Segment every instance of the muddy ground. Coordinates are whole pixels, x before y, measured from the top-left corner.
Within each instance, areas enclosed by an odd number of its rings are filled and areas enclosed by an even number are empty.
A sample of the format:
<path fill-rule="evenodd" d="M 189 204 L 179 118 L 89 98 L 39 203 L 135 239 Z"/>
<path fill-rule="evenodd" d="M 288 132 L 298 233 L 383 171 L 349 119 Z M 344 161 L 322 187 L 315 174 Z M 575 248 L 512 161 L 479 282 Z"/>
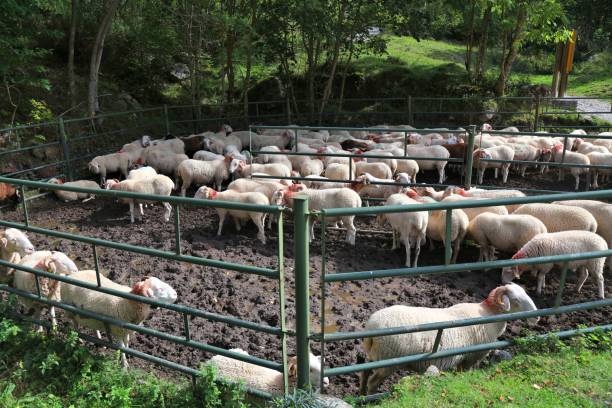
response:
<path fill-rule="evenodd" d="M 279 325 L 278 283 L 270 279 L 207 267 L 203 267 L 99 247 L 100 268 L 111 279 L 130 286 L 149 274 L 169 283 L 177 290 L 180 304 L 208 311 L 275 326 Z M 326 332 L 359 330 L 374 311 L 394 304 L 445 307 L 462 302 L 482 301 L 492 288 L 500 284 L 499 270 L 493 270 L 415 278 L 399 278 L 330 284 L 326 306 Z M 173 251 L 175 234 L 172 222 L 164 223 L 162 206 L 145 209 L 145 219 L 130 226 L 128 208 L 101 197 L 87 203 L 61 203 L 52 196 L 34 201 L 29 209 L 31 222 L 35 226 L 169 251 Z M 223 237 L 216 237 L 218 219 L 213 209 L 183 208 L 181 212 L 183 254 L 272 268 L 276 267 L 278 238 L 275 230 L 267 232 L 268 242 L 265 246 L 256 240 L 256 230 L 252 224 L 237 233 L 232 223 L 226 223 Z M 345 243 L 343 230 L 329 233 L 327 267 L 329 272 L 360 271 L 401 267 L 404 261 L 404 249 L 391 251 L 391 237 L 377 226 L 371 217 L 357 219 L 358 234 L 355 248 Z M 190 320 L 192 339 L 223 348 L 241 348 L 256 356 L 280 361 L 280 342 L 276 337 L 208 321 L 200 318 Z M 504 337 L 517 336 L 524 328 L 539 333 L 585 325 L 608 323 L 612 320 L 612 310 L 610 308 L 542 318 L 537 324 L 511 323 Z M 195 368 L 211 356 L 207 353 L 137 334 L 131 344 L 133 348 Z M 30 234 L 37 248 L 60 250 L 72 257 L 81 269 L 93 269 L 92 249 L 88 245 Z M 291 330 L 294 326 L 294 293 L 292 225 L 289 215 L 285 224 L 285 246 L 287 324 Z M 327 344 L 327 366 L 335 367 L 363 361 L 364 356 L 359 340 Z M 320 331 L 319 283 L 321 262 L 320 240 L 318 236 L 311 246 L 311 292 L 312 332 Z M 174 312 L 154 310 L 144 325 L 178 336 L 183 336 L 183 318 Z M 569 176 L 564 183 L 557 183 L 554 175 L 540 177 L 533 174 L 521 182 L 516 175 L 511 175 L 509 185 L 556 190 L 574 188 Z M 558 282 L 558 273 L 550 273 L 543 297 L 535 295 L 535 281 L 525 276 L 522 282 L 539 308 L 552 307 Z M 596 288 L 592 279 L 588 279 L 580 295 L 574 292 L 576 275 L 570 274 L 563 300 L 564 304 L 577 303 L 596 299 Z M 332 378 L 329 393 L 340 395 L 357 393 L 357 375 Z M 431 252 L 423 246 L 419 266 L 443 264 L 443 248 Z M 459 255 L 459 262 L 472 262 L 478 259 L 478 248 L 464 244 Z M 0 219 L 15 221 L 23 219 L 19 208 L 0 212 Z M 132 358 L 132 366 L 151 368 L 148 363 Z M 612 293 L 612 278 L 606 273 L 606 294 Z M 386 389 L 400 377 L 397 373 L 382 386 Z M 433 181 L 434 175 L 426 175 L 420 181 Z M 294 341 L 289 338 L 289 351 L 293 351 Z M 312 347 L 318 355 L 319 345 L 315 343 Z"/>

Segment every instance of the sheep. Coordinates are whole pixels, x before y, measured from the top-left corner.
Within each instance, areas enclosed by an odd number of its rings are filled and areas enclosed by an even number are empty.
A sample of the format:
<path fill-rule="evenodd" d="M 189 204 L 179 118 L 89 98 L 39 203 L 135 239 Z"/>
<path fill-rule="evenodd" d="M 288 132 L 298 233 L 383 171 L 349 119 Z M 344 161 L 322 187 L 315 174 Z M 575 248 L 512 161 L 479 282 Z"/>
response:
<path fill-rule="evenodd" d="M 427 225 L 427 236 L 430 240 L 430 248 L 433 249 L 434 247 L 433 241 L 440 241 L 447 245 L 453 245 L 451 263 L 456 263 L 461 243 L 466 235 L 469 222 L 469 219 L 464 211 L 460 209 L 453 209 L 451 215 L 451 226 L 450 243 L 445 243 L 446 215 L 446 210 L 430 211 L 429 216 L 429 221 Z M 409 194 L 414 198 L 419 196 L 416 193 L 412 194 L 409 190 Z"/>
<path fill-rule="evenodd" d="M 240 192 L 233 190 L 227 190 L 222 192 L 218 192 L 211 188 L 204 186 L 199 188 L 195 194 L 194 198 L 199 199 L 215 200 L 236 202 L 259 205 L 270 205 L 270 200 L 263 193 L 257 192 Z M 224 221 L 227 214 L 234 219 L 235 225 L 237 231 L 241 231 L 241 221 L 251 219 L 258 229 L 257 238 L 265 245 L 266 239 L 264 228 L 264 222 L 267 214 L 262 212 L 239 210 L 232 210 L 221 208 L 215 208 L 219 217 L 219 224 L 217 236 L 221 235 Z"/>
<path fill-rule="evenodd" d="M 479 207 L 467 208 L 462 208 L 462 211 L 464 211 L 470 221 L 479 215 L 485 213 L 492 213 L 500 215 L 507 215 L 508 211 L 505 206 L 498 206 Z M 459 195 L 451 195 L 443 198 L 442 201 L 445 202 L 456 202 L 470 200 L 485 200 L 487 199 L 475 198 L 469 198 Z"/>
<path fill-rule="evenodd" d="M 358 192 L 361 197 L 378 198 L 382 198 L 387 199 L 390 195 L 398 193 L 403 188 L 394 182 L 396 181 L 392 179 L 380 179 L 373 176 L 368 173 L 363 173 L 355 179 L 355 181 L 351 184 L 351 188 L 357 192 Z M 371 184 L 373 183 L 390 183 L 388 184 Z"/>
<path fill-rule="evenodd" d="M 121 172 L 124 178 L 127 178 L 128 173 L 128 169 L 133 163 L 128 155 L 124 153 L 114 153 L 96 157 L 88 163 L 88 168 L 91 173 L 100 175 L 100 183 L 102 186 L 105 182 L 107 173 L 117 172 Z"/>
<path fill-rule="evenodd" d="M 160 149 L 172 152 L 176 154 L 185 154 L 185 144 L 182 139 L 174 138 L 164 140 L 160 139 L 151 141 L 150 145 L 147 149 L 155 148 L 156 149 Z"/>
<path fill-rule="evenodd" d="M 318 159 L 312 159 L 303 162 L 299 168 L 300 175 L 303 177 L 306 177 L 310 175 L 314 175 L 319 176 L 323 173 L 324 169 L 324 165 L 322 161 Z"/>
<path fill-rule="evenodd" d="M 406 257 L 405 266 L 410 268 L 411 260 L 411 245 L 415 246 L 415 256 L 413 266 L 415 269 L 418 264 L 418 259 L 420 252 L 421 242 L 425 242 L 428 222 L 428 213 L 425 211 L 416 211 L 412 212 L 380 214 L 378 218 L 379 225 L 384 226 L 385 221 L 389 223 L 394 233 L 394 237 L 392 250 L 398 247 L 395 237 L 395 231 L 399 234 L 400 241 L 404 244 L 406 252 Z M 389 196 L 384 205 L 417 205 L 420 203 L 412 199 L 403 193 L 400 193 Z"/>
<path fill-rule="evenodd" d="M 497 146 L 484 149 L 479 149 L 474 152 L 474 165 L 478 170 L 478 183 L 482 185 L 484 173 L 487 168 L 495 168 L 495 175 L 497 178 L 497 169 L 501 168 L 502 176 L 502 182 L 506 184 L 510 165 L 510 162 L 490 162 L 482 161 L 483 159 L 494 160 L 513 160 L 514 156 L 514 150 L 508 146 Z"/>
<path fill-rule="evenodd" d="M 365 325 L 365 329 L 370 330 L 390 328 L 401 326 L 410 326 L 438 322 L 453 321 L 523 311 L 534 311 L 538 309 L 532 300 L 520 286 L 511 283 L 492 290 L 482 303 L 463 303 L 444 308 L 413 307 L 402 305 L 396 305 L 374 312 Z M 423 331 L 419 332 L 363 339 L 363 346 L 370 361 L 385 360 L 410 355 L 432 352 L 436 336 L 436 331 Z M 459 348 L 483 343 L 494 342 L 505 330 L 507 322 L 499 322 L 447 329 L 443 331 L 440 343 L 440 350 Z M 474 366 L 487 355 L 487 351 L 455 355 L 433 360 L 409 363 L 404 366 L 421 373 L 431 364 L 442 370 L 447 370 L 457 366 L 464 369 Z M 402 367 L 392 366 L 364 371 L 360 376 L 360 394 L 374 393 L 383 380 Z"/>
<path fill-rule="evenodd" d="M 612 153 L 607 153 L 593 152 L 588 154 L 587 155 L 590 164 L 594 165 L 603 166 L 610 166 L 609 169 L 596 168 L 592 169 L 594 173 L 593 183 L 592 184 L 593 188 L 599 188 L 598 180 L 600 173 L 606 177 L 612 173 Z"/>
<path fill-rule="evenodd" d="M 148 179 L 138 180 L 125 180 L 120 182 L 117 180 L 108 180 L 104 188 L 118 191 L 123 191 L 154 195 L 170 196 L 174 188 L 174 184 L 171 179 L 163 175 L 158 175 Z M 144 216 L 143 209 L 143 201 L 138 200 L 131 198 L 121 198 L 120 202 L 128 202 L 130 210 L 130 221 L 134 224 L 134 207 L 135 203 L 139 203 L 140 217 Z M 162 202 L 165 209 L 164 220 L 168 222 L 172 209 L 172 205 L 167 202 Z"/>
<path fill-rule="evenodd" d="M 586 142 L 582 138 L 577 138 L 574 143 L 574 150 L 579 153 L 586 154 L 594 152 L 607 153 L 611 152 L 604 146 L 596 145 L 592 143 Z"/>
<path fill-rule="evenodd" d="M 263 173 L 272 176 L 286 178 L 291 177 L 291 170 L 286 166 L 280 163 L 262 164 L 253 164 L 247 165 L 243 160 L 233 160 L 229 168 L 229 172 L 240 177 L 251 177 L 255 173 Z"/>
<path fill-rule="evenodd" d="M 525 193 L 518 190 L 502 189 L 489 190 L 474 188 L 465 191 L 463 188 L 453 186 L 449 186 L 444 192 L 444 196 L 452 194 L 458 194 L 467 197 L 496 199 L 497 198 L 503 198 L 526 197 Z M 515 204 L 506 206 L 508 213 L 512 213 L 522 205 L 520 204 Z"/>
<path fill-rule="evenodd" d="M 193 157 L 195 153 L 199 151 L 203 148 L 204 144 L 205 135 L 201 134 L 194 134 L 189 136 L 184 137 L 180 137 L 184 144 L 185 155 L 186 154 Z"/>
<path fill-rule="evenodd" d="M 205 150 L 199 150 L 193 155 L 193 159 L 195 160 L 208 161 L 221 160 L 225 159 L 225 155 L 218 154 Z"/>
<path fill-rule="evenodd" d="M 86 202 L 96 197 L 93 193 L 81 193 L 69 191 L 58 190 L 54 190 L 54 194 L 61 200 L 65 202 L 73 201 L 82 200 L 82 202 Z M 87 189 L 99 190 L 100 186 L 96 182 L 89 180 L 79 180 L 71 182 L 65 182 L 61 179 L 53 178 L 46 181 L 51 184 L 63 185 L 72 187 L 89 188 Z"/>
<path fill-rule="evenodd" d="M 203 144 L 204 149 L 212 152 L 218 154 L 223 154 L 225 149 L 230 145 L 234 145 L 237 150 L 242 150 L 242 144 L 239 138 L 232 136 L 225 137 L 205 137 Z"/>
<path fill-rule="evenodd" d="M 348 188 L 335 188 L 331 189 L 318 190 L 310 189 L 304 189 L 298 193 L 307 197 L 310 211 L 319 210 L 330 208 L 357 208 L 361 207 L 362 201 L 358 193 Z M 328 217 L 327 221 L 331 223 L 341 221 L 343 225 L 347 230 L 346 242 L 353 246 L 355 245 L 356 231 L 354 224 L 354 214 L 349 216 L 333 217 Z M 286 190 L 280 190 L 274 193 L 272 204 L 279 205 L 286 205 L 293 208 L 294 198 L 296 191 Z M 309 238 L 311 243 L 314 236 L 314 226 L 316 222 L 316 218 L 310 216 L 310 224 L 311 228 Z M 297 185 L 304 187 L 303 185 Z"/>
<path fill-rule="evenodd" d="M 359 161 L 355 163 L 355 174 L 360 175 L 364 173 L 368 173 L 377 178 L 384 179 L 391 179 L 393 175 L 392 171 L 387 164 L 379 162 L 373 163 Z"/>
<path fill-rule="evenodd" d="M 142 302 L 115 296 L 70 284 L 63 283 L 60 292 L 62 301 L 84 310 L 138 325 L 148 318 L 151 310 L 151 306 Z M 174 303 L 177 298 L 177 293 L 172 287 L 153 276 L 137 283 L 132 287 L 121 285 L 100 274 L 100 283 L 101 287 L 141 296 L 167 303 Z M 104 330 L 107 326 L 104 322 L 76 314 L 66 312 L 67 316 L 71 319 L 75 327 L 84 326 L 97 331 Z M 112 337 L 117 338 L 121 347 L 129 347 L 129 337 L 134 331 L 110 324 L 110 333 Z M 96 270 L 83 270 L 69 276 L 72 278 L 93 285 L 97 284 Z M 122 368 L 126 369 L 128 365 L 125 354 L 121 353 Z"/>
<path fill-rule="evenodd" d="M 14 200 L 19 198 L 19 196 L 16 189 L 13 185 L 5 183 L 0 183 L 0 202 L 10 198 L 10 199 L 14 199 Z"/>
<path fill-rule="evenodd" d="M 546 226 L 538 219 L 530 215 L 521 215 L 515 214 L 507 215 L 503 215 L 491 213 L 482 213 L 471 220 L 468 226 L 467 236 L 477 242 L 480 248 L 478 262 L 485 261 L 492 261 L 496 259 L 495 254 L 496 250 L 506 253 L 514 253 L 536 235 L 547 232 Z"/>
<path fill-rule="evenodd" d="M 75 264 L 68 256 L 61 252 L 49 251 L 39 251 L 28 255 L 21 259 L 19 265 L 35 269 L 39 269 L 59 275 L 71 275 L 79 271 Z M 36 274 L 16 269 L 13 271 L 12 286 L 17 289 L 35 294 L 38 294 L 38 288 L 40 288 L 40 294 L 50 300 L 56 301 L 60 301 L 60 282 L 46 277 L 39 277 L 37 282 Z M 47 305 L 24 298 L 20 298 L 20 302 L 24 305 L 28 313 L 32 315 L 35 320 L 39 320 L 43 310 Z M 53 305 L 49 309 L 53 327 L 57 326 L 55 311 Z"/>
<path fill-rule="evenodd" d="M 302 183 L 305 186 L 309 188 L 323 190 L 323 189 L 342 188 L 346 187 L 348 183 L 334 182 L 329 181 L 328 177 L 311 175 L 304 177 L 310 180 L 303 180 Z"/>
<path fill-rule="evenodd" d="M 324 175 L 327 178 L 331 180 L 341 181 L 345 181 L 353 180 L 355 176 L 355 168 L 354 164 L 349 170 L 349 164 L 335 163 L 330 163 L 325 170 Z"/>
<path fill-rule="evenodd" d="M 404 173 L 410 176 L 410 180 L 409 183 L 416 183 L 416 177 L 420 170 L 419 165 L 416 160 L 408 159 L 403 159 L 399 158 L 395 160 L 397 161 L 396 173 Z M 394 149 L 390 151 L 397 157 L 403 157 L 403 149 Z"/>
<path fill-rule="evenodd" d="M 137 163 L 141 159 L 146 147 L 150 146 L 151 140 L 151 136 L 145 135 L 140 138 L 130 143 L 124 145 L 119 151 L 119 153 L 124 153 L 128 155 L 132 163 Z"/>
<path fill-rule="evenodd" d="M 176 170 L 176 176 L 182 180 L 181 196 L 185 196 L 187 190 L 194 182 L 198 184 L 209 184 L 214 182 L 214 186 L 217 190 L 221 189 L 223 182 L 229 178 L 231 165 L 237 160 L 226 157 L 222 160 L 204 161 L 189 159 L 180 163 Z"/>
<path fill-rule="evenodd" d="M 553 157 L 555 162 L 559 163 L 563 161 L 565 163 L 572 164 L 589 165 L 590 163 L 589 157 L 581 153 L 573 152 L 568 149 L 565 152 L 565 157 L 563 157 L 563 144 L 558 143 L 553 146 Z M 578 190 L 579 186 L 579 178 L 582 173 L 587 173 L 589 169 L 584 167 L 570 167 L 570 173 L 575 177 L 575 190 Z M 563 180 L 564 170 L 561 166 L 559 169 L 559 181 Z"/>
<path fill-rule="evenodd" d="M 433 198 L 436 201 L 440 201 L 448 195 L 445 195 L 445 191 L 437 191 L 432 187 L 429 186 L 425 187 L 414 187 L 415 192 L 420 196 Z"/>
<path fill-rule="evenodd" d="M 612 224 L 610 224 L 610 220 L 612 220 L 612 205 L 601 201 L 591 200 L 568 200 L 566 201 L 556 201 L 551 204 L 556 204 L 583 208 L 586 210 L 595 218 L 597 225 L 596 233 L 606 240 L 609 248 L 612 248 Z M 607 268 L 612 268 L 612 256 L 609 256 L 606 261 Z"/>
<path fill-rule="evenodd" d="M 19 263 L 24 256 L 34 253 L 35 249 L 25 233 L 15 228 L 9 228 L 3 231 L 0 231 L 0 259 L 15 264 Z M 12 269 L 4 266 L 0 266 L 0 283 L 4 284 L 12 282 Z"/>
<path fill-rule="evenodd" d="M 137 180 L 148 179 L 154 177 L 159 174 L 156 171 L 153 167 L 147 166 L 143 167 L 131 170 L 128 174 L 127 180 Z"/>
<path fill-rule="evenodd" d="M 577 207 L 573 207 L 555 204 L 534 203 L 532 204 L 524 204 L 512 213 L 515 214 L 525 214 L 534 216 L 544 223 L 549 233 L 571 230 L 580 230 L 592 232 L 596 231 L 598 226 L 597 222 L 593 216 L 585 209 Z"/>
<path fill-rule="evenodd" d="M 406 152 L 407 156 L 420 159 L 415 159 L 418 164 L 420 170 L 431 170 L 438 169 L 439 179 L 438 181 L 441 185 L 445 179 L 445 167 L 448 161 L 442 160 L 436 160 L 436 161 L 421 159 L 419 158 L 431 158 L 448 159 L 450 156 L 448 150 L 441 146 L 406 146 Z"/>
<path fill-rule="evenodd" d="M 536 235 L 513 255 L 512 259 L 519 259 L 602 251 L 608 250 L 608 246 L 605 240 L 594 232 L 574 230 L 551 233 L 545 233 Z M 595 278 L 598 285 L 598 295 L 601 299 L 605 299 L 603 270 L 605 261 L 604 257 L 567 262 L 568 270 L 578 272 L 578 278 L 576 290 L 579 293 L 590 272 Z M 504 268 L 502 272 L 502 282 L 509 282 L 514 278 L 519 278 L 524 271 L 530 270 L 537 278 L 537 294 L 541 296 L 545 283 L 545 276 L 554 266 L 562 267 L 566 262 L 558 262 L 534 265 L 520 265 Z"/>
<path fill-rule="evenodd" d="M 551 151 L 546 148 L 539 148 L 526 144 L 513 144 L 509 145 L 514 151 L 514 155 L 513 160 L 522 161 L 549 161 L 550 159 Z M 528 164 L 518 164 L 519 168 L 521 169 L 520 173 L 521 177 L 524 177 Z"/>
<path fill-rule="evenodd" d="M 389 151 L 381 150 L 372 150 L 361 153 L 367 158 L 367 163 L 383 163 L 387 165 L 391 170 L 392 175 L 396 173 L 398 165 L 397 161 L 394 157 L 394 153 Z M 389 159 L 381 158 L 371 158 L 367 157 L 372 155 L 377 156 L 389 156 Z M 385 178 L 384 176 L 380 178 Z"/>
<path fill-rule="evenodd" d="M 224 379 L 238 383 L 243 382 L 246 387 L 261 390 L 269 393 L 275 396 L 280 396 L 284 395 L 284 386 L 283 373 L 272 369 L 245 362 L 232 358 L 219 355 L 215 355 L 207 363 L 216 367 L 218 376 Z M 315 356 L 309 352 L 310 378 L 310 384 L 316 390 L 320 382 L 321 370 L 320 356 Z M 288 362 L 288 375 L 289 385 L 291 389 L 295 388 L 297 376 L 297 357 L 291 357 Z M 232 352 L 248 355 L 249 354 L 241 349 L 231 349 Z M 326 376 L 323 380 L 325 386 L 329 385 L 329 380 Z"/>
<path fill-rule="evenodd" d="M 182 162 L 190 158 L 184 154 L 176 154 L 168 150 L 161 148 L 146 150 L 144 157 L 144 164 L 153 168 L 158 172 L 156 173 L 164 174 L 170 176 L 176 176 L 176 170 Z"/>
<path fill-rule="evenodd" d="M 275 191 L 287 189 L 287 186 L 277 182 L 265 180 L 241 178 L 233 181 L 228 185 L 227 189 L 242 192 L 259 192 L 264 194 L 271 201 Z M 271 214 L 268 218 L 268 228 L 270 228 L 274 217 Z"/>

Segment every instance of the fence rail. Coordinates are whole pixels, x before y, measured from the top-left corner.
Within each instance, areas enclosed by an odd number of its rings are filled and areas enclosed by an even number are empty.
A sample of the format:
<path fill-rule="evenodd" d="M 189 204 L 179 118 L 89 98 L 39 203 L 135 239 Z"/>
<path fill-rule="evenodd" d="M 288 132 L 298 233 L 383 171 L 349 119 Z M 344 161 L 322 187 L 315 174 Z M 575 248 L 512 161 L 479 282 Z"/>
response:
<path fill-rule="evenodd" d="M 442 331 L 453 327 L 549 315 L 610 306 L 611 299 L 568 305 L 561 305 L 568 262 L 612 255 L 612 251 L 577 254 L 521 260 L 504 260 L 450 265 L 450 228 L 446 228 L 445 264 L 415 268 L 399 268 L 359 272 L 351 271 L 332 273 L 326 272 L 327 252 L 327 218 L 343 215 L 368 215 L 417 211 L 446 211 L 447 226 L 454 210 L 465 208 L 545 202 L 573 199 L 603 199 L 612 196 L 612 190 L 555 194 L 494 200 L 360 208 L 356 209 L 326 209 L 319 212 L 308 211 L 308 201 L 297 197 L 293 211 L 293 237 L 295 265 L 295 331 L 287 329 L 285 316 L 284 237 L 283 217 L 285 208 L 277 206 L 259 206 L 170 196 L 166 197 L 125 192 L 87 189 L 14 178 L 4 175 L 0 182 L 16 185 L 23 197 L 22 208 L 24 219 L 22 223 L 0 219 L 0 226 L 88 244 L 91 248 L 96 271 L 99 276 L 97 248 L 104 247 L 182 262 L 252 274 L 278 281 L 279 309 L 280 317 L 278 327 L 271 326 L 179 305 L 171 305 L 89 284 L 0 260 L 0 266 L 10 266 L 40 277 L 48 278 L 108 294 L 156 305 L 183 317 L 184 335 L 178 336 L 153 329 L 114 320 L 30 293 L 21 292 L 6 285 L 0 285 L 0 291 L 51 305 L 107 323 L 205 351 L 249 362 L 283 372 L 285 392 L 288 392 L 287 351 L 287 336 L 295 336 L 298 363 L 297 386 L 309 386 L 309 347 L 311 341 L 321 342 L 322 362 L 325 366 L 325 343 L 366 337 L 407 333 L 430 330 Z M 531 265 L 550 262 L 563 263 L 562 280 L 554 307 L 524 314 L 510 314 L 492 318 L 466 320 L 418 326 L 394 328 L 384 332 L 350 332 L 324 333 L 327 286 L 338 282 L 459 272 L 511 266 L 521 264 Z M 440 129 L 418 129 L 367 127 L 252 125 L 251 119 L 278 118 L 288 124 L 295 113 L 284 110 L 281 114 L 266 112 L 267 108 L 281 106 L 285 109 L 285 101 L 271 101 L 267 107 L 264 102 L 252 102 L 248 108 L 256 110 L 256 115 L 225 114 L 210 117 L 206 115 L 205 106 L 169 106 L 101 115 L 95 118 L 63 119 L 53 122 L 0 130 L 0 134 L 10 134 L 17 137 L 17 149 L 0 151 L 1 158 L 50 149 L 52 158 L 9 172 L 12 177 L 54 168 L 72 179 L 78 172 L 78 166 L 93 155 L 114 150 L 149 131 L 157 135 L 197 131 L 204 123 L 210 126 L 223 123 L 229 118 L 241 121 L 252 129 L 287 129 L 295 132 L 294 145 L 296 150 L 301 131 L 320 129 L 377 132 L 398 132 L 404 135 L 404 155 L 395 157 L 375 155 L 365 157 L 384 159 L 442 161 L 460 165 L 463 170 L 463 186 L 471 187 L 473 160 L 471 153 L 462 158 L 443 159 L 407 155 L 408 133 L 427 134 Z M 27 202 L 48 193 L 26 196 L 26 189 L 45 191 L 60 190 L 95 194 L 99 196 L 170 203 L 174 208 L 175 251 L 166 251 L 43 228 L 31 224 Z M 181 254 L 180 210 L 192 207 L 220 208 L 262 212 L 279 215 L 277 259 L 277 268 L 268 268 Z M 193 316 L 224 324 L 278 336 L 282 353 L 281 363 L 252 356 L 246 356 L 190 339 L 189 322 L 186 316 Z M 324 367 L 321 377 L 347 374 L 361 370 L 427 360 L 469 352 L 509 346 L 513 341 L 503 341 L 450 350 L 439 350 L 391 360 L 341 367 Z M 310 294 L 310 276 L 308 224 L 311 216 L 322 220 L 320 294 Z M 561 103 L 555 99 L 507 98 L 501 102 L 530 104 L 530 110 L 511 109 L 498 115 L 519 112 L 534 112 L 533 128 L 539 129 L 549 126 L 559 129 L 569 128 L 573 125 L 544 125 L 538 122 L 543 116 L 589 114 L 577 112 L 554 112 L 542 116 L 544 103 Z M 418 101 L 438 104 L 455 101 L 464 102 L 464 98 L 412 98 L 388 100 L 407 104 L 398 112 L 411 124 L 424 123 L 414 119 L 415 115 L 441 115 L 458 114 L 456 109 L 434 112 L 416 110 Z M 195 369 L 116 344 L 111 340 L 106 345 L 193 376 L 198 374 Z M 612 166 L 576 165 L 564 161 L 568 138 L 576 136 L 556 131 L 545 136 L 564 138 L 564 153 L 560 163 L 544 163 L 553 167 L 582 167 L 610 170 Z M 320 333 L 311 333 L 310 296 L 318 296 L 321 302 Z M 468 151 L 476 144 L 476 127 L 471 120 L 460 123 L 465 129 L 447 130 L 443 133 L 467 135 Z M 37 129 L 44 129 L 47 140 L 43 143 L 27 146 L 28 137 L 36 136 Z M 282 154 L 306 157 L 313 154 L 297 152 L 264 152 L 251 149 L 252 156 Z M 364 156 L 355 154 L 317 153 L 321 157 L 355 158 Z M 560 332 L 559 336 L 564 337 L 592 331 L 594 327 Z M 484 111 L 470 110 L 458 113 L 466 116 L 488 113 Z M 390 112 L 356 112 L 377 117 Z M 543 165 L 541 161 L 514 161 L 521 164 Z M 364 103 L 381 101 L 362 99 L 343 103 Z M 511 135 L 543 135 L 527 131 Z M 492 135 L 508 136 L 507 132 L 491 131 Z M 82 337 L 95 342 L 101 341 L 81 333 Z M 612 324 L 599 326 L 604 330 L 611 330 Z M 250 390 L 258 395 L 270 397 L 266 393 Z M 339 116 L 342 112 L 327 112 L 331 116 Z M 306 180 L 302 177 L 287 177 L 294 180 Z M 336 182 L 349 182 L 353 180 L 326 180 Z M 539 105 L 532 111 L 531 107 L 536 101 Z M 500 160 L 483 160 L 494 162 L 505 162 Z M 415 185 L 394 183 L 403 186 Z"/>

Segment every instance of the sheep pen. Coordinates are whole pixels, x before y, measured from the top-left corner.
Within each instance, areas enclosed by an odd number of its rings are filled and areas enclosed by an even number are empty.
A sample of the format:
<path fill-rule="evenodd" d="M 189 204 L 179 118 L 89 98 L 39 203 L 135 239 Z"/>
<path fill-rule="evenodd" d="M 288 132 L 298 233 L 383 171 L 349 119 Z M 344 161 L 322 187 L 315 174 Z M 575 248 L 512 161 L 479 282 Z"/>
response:
<path fill-rule="evenodd" d="M 171 285 L 179 293 L 179 302 L 187 306 L 272 326 L 280 325 L 278 282 L 273 279 L 98 247 L 100 270 L 117 283 L 132 285 L 146 275 L 155 276 Z M 328 284 L 327 291 L 325 332 L 360 330 L 373 312 L 394 304 L 433 307 L 447 307 L 457 303 L 482 301 L 499 282 L 500 269 L 453 274 Z M 29 203 L 30 223 L 39 227 L 173 252 L 175 233 L 172 223 L 161 223 L 163 207 L 154 206 L 146 211 L 152 215 L 131 226 L 123 208 L 107 197 L 99 197 L 93 201 L 66 205 L 53 198 L 43 198 Z M 224 236 L 216 237 L 218 218 L 213 208 L 183 207 L 182 212 L 181 246 L 183 254 L 263 267 L 276 268 L 278 238 L 276 228 L 266 232 L 268 245 L 255 241 L 256 227 L 248 223 L 239 233 L 228 223 Z M 404 264 L 404 248 L 391 251 L 391 236 L 379 233 L 374 217 L 355 217 L 359 238 L 355 247 L 344 242 L 344 231 L 328 231 L 326 272 L 357 271 L 394 268 Z M 278 337 L 193 317 L 190 321 L 192 339 L 225 349 L 240 348 L 252 355 L 276 361 L 281 360 L 281 347 Z M 542 318 L 536 326 L 521 321 L 511 322 L 503 338 L 517 336 L 525 326 L 538 333 L 573 328 L 580 324 L 604 324 L 611 321 L 612 310 L 606 308 Z M 211 358 L 212 354 L 137 333 L 130 343 L 134 349 L 171 360 L 193 368 Z M 69 255 L 82 270 L 94 267 L 90 245 L 28 233 L 32 243 L 41 248 L 49 245 Z M 295 325 L 292 225 L 291 215 L 285 215 L 284 248 L 288 329 L 294 329 Z M 365 356 L 360 339 L 326 344 L 326 368 L 362 362 Z M 318 320 L 320 310 L 319 287 L 321 268 L 320 228 L 316 228 L 316 238 L 310 248 L 311 262 L 310 286 L 313 333 L 320 331 Z M 181 314 L 160 309 L 153 312 L 144 325 L 178 336 L 183 336 L 183 323 Z M 569 273 L 563 304 L 595 300 L 597 289 L 592 279 L 587 280 L 580 295 L 571 290 L 578 277 Z M 333 395 L 357 394 L 358 375 L 331 377 L 327 392 Z M 560 274 L 553 273 L 548 275 L 549 283 L 541 297 L 529 292 L 538 308 L 553 307 Z M 419 259 L 419 266 L 439 265 L 444 253 L 441 247 L 432 252 L 423 249 Z M 478 260 L 478 248 L 469 244 L 462 247 L 458 263 Z M 21 222 L 24 214 L 19 209 L 2 212 L 2 220 Z M 380 390 L 388 390 L 401 378 L 399 373 L 385 380 Z M 535 279 L 524 274 L 519 283 L 526 288 L 535 287 Z M 131 357 L 130 364 L 136 367 L 152 367 L 147 362 Z M 60 325 L 68 325 L 63 312 L 58 310 Z M 606 279 L 606 294 L 612 293 L 611 279 Z M 289 350 L 294 350 L 294 337 L 288 336 Z M 314 353 L 319 354 L 318 342 L 311 342 Z M 157 368 L 161 372 L 171 376 L 169 369 Z"/>

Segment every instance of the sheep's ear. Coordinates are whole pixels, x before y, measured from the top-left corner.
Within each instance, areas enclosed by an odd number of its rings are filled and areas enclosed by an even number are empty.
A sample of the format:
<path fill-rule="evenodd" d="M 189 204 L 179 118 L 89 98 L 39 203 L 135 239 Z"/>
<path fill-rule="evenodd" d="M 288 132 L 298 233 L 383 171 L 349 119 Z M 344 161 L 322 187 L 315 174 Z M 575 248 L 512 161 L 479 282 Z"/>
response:
<path fill-rule="evenodd" d="M 288 376 L 293 377 L 297 376 L 297 357 L 293 357 L 289 359 L 288 364 Z"/>
<path fill-rule="evenodd" d="M 511 307 L 510 302 L 510 300 L 508 296 L 504 294 L 505 295 L 502 295 L 499 302 L 501 309 L 505 311 L 506 312 L 510 311 Z"/>
<path fill-rule="evenodd" d="M 4 248 L 6 249 L 8 245 L 8 241 L 7 238 L 3 238 L 5 237 L 1 238 L 0 239 L 0 247 Z"/>
<path fill-rule="evenodd" d="M 52 256 L 50 256 L 44 261 L 44 265 L 48 272 L 54 273 L 57 271 L 57 267 L 55 263 L 55 261 Z"/>

